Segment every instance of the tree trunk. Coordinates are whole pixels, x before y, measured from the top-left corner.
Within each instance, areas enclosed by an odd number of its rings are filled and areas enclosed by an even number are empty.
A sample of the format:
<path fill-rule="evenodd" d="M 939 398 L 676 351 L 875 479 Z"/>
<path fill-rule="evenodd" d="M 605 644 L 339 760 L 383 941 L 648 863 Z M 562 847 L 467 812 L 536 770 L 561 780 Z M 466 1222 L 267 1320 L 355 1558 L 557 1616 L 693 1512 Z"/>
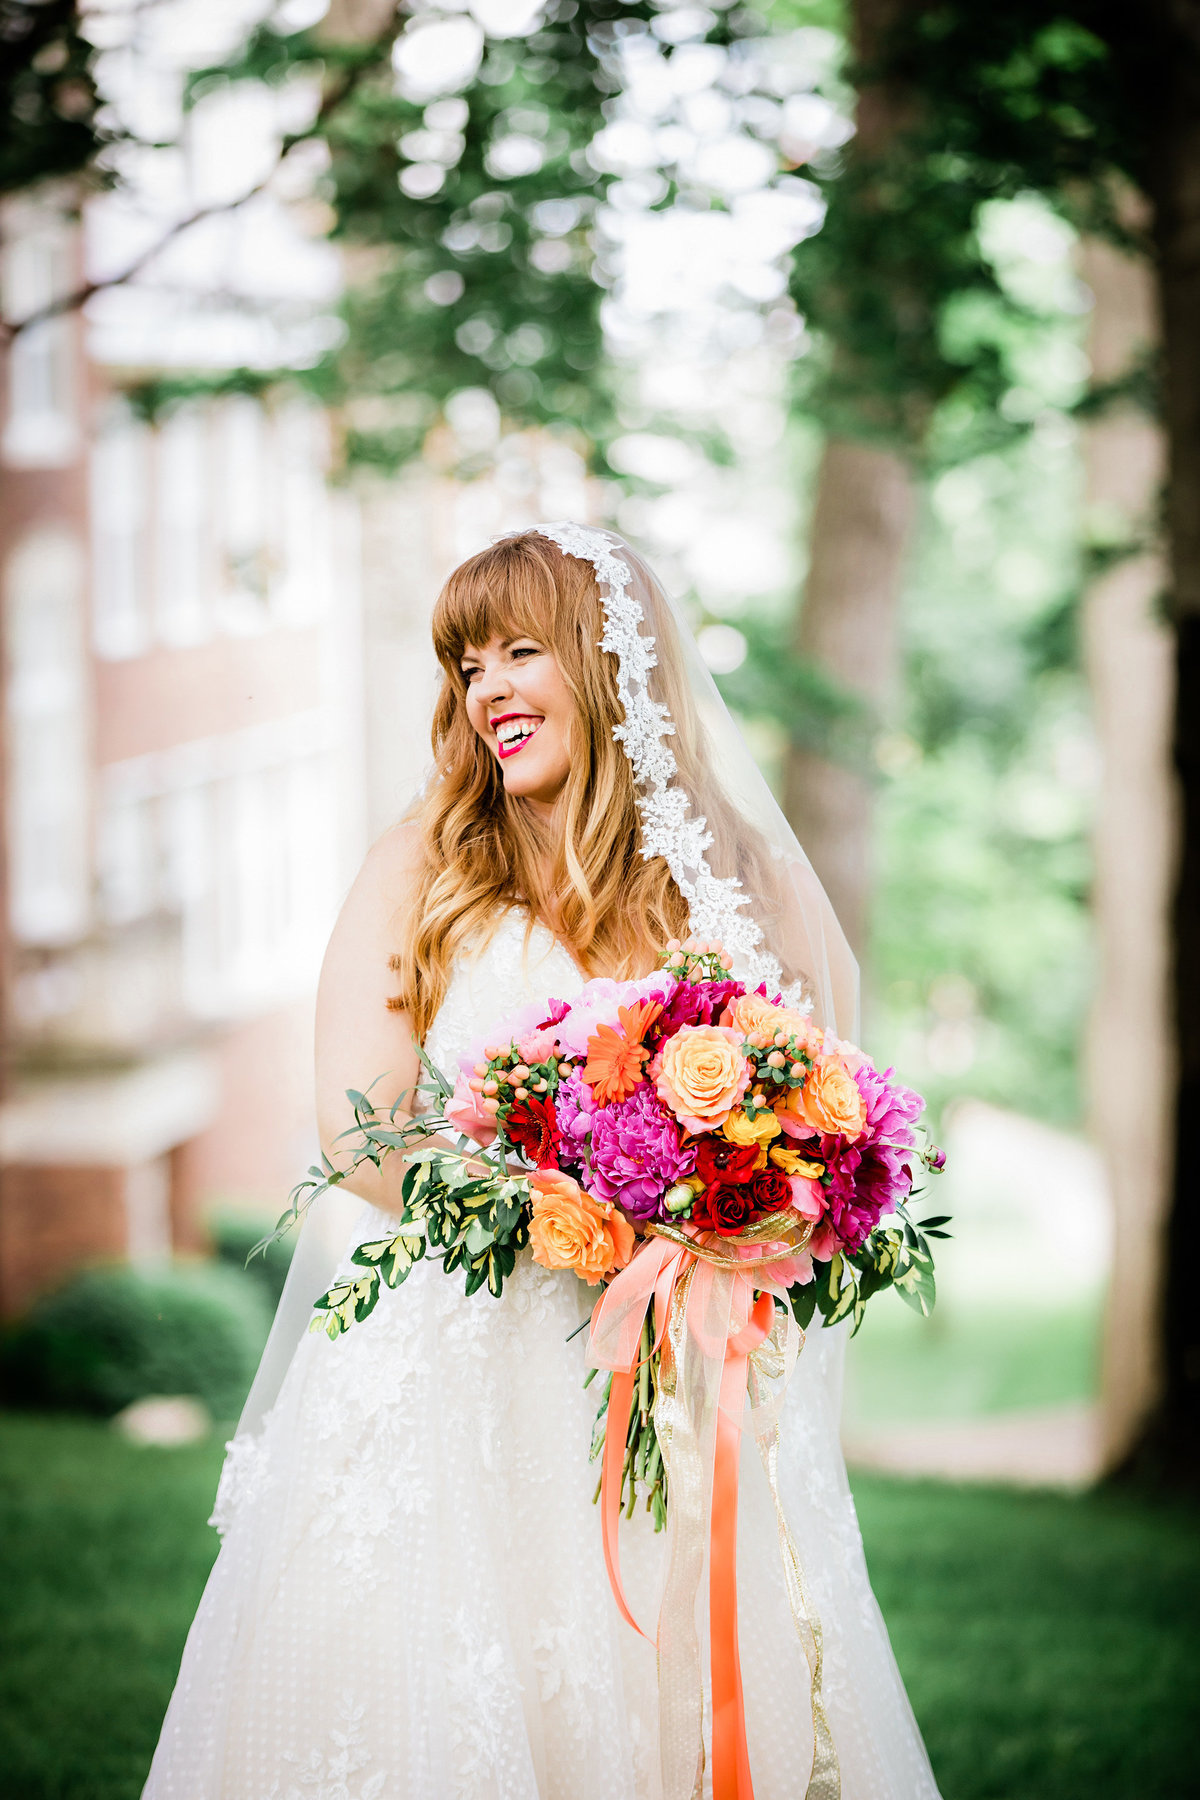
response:
<path fill-rule="evenodd" d="M 910 457 L 919 451 L 928 408 L 901 409 L 907 425 L 906 441 L 889 449 L 886 438 L 896 436 L 896 421 L 872 403 L 869 371 L 861 386 L 862 440 L 833 435 L 824 444 L 810 529 L 809 570 L 794 636 L 795 649 L 829 676 L 835 686 L 862 703 L 868 730 L 855 734 L 857 754 L 839 762 L 795 744 L 789 751 L 784 772 L 784 809 L 825 887 L 850 942 L 860 960 L 866 951 L 872 870 L 873 781 L 866 759 L 872 721 L 886 706 L 897 680 L 898 612 L 905 556 L 915 505 L 915 486 Z M 868 71 L 882 63 L 888 37 L 905 15 L 915 11 L 915 0 L 852 0 L 851 34 L 855 58 L 869 74 L 857 94 L 856 136 L 848 153 L 869 165 L 885 159 L 912 119 L 914 101 L 906 87 L 892 79 L 872 79 Z M 890 297 L 894 315 L 922 304 L 897 281 Z M 835 349 L 835 359 L 849 372 L 851 356 L 844 344 Z M 887 197 L 866 195 L 863 204 L 886 206 Z"/>
<path fill-rule="evenodd" d="M 830 438 L 822 455 L 810 535 L 810 568 L 795 637 L 797 652 L 823 669 L 874 716 L 885 706 L 896 679 L 897 616 L 904 555 L 914 507 L 914 482 L 908 465 L 895 453 L 863 444 Z M 860 957 L 865 949 L 871 880 L 873 789 L 870 769 L 848 762 L 832 762 L 798 746 L 790 751 L 785 770 L 784 799 L 786 813 L 823 883 L 853 948 Z"/>
<path fill-rule="evenodd" d="M 1195 1302 L 1194 1249 L 1200 1229 L 1200 1161 L 1191 1137 L 1200 1116 L 1200 4 L 1195 0 L 1174 0 L 1168 12 L 1173 43 L 1162 72 L 1162 91 L 1150 183 L 1159 274 L 1164 370 L 1164 411 L 1169 467 L 1166 510 L 1172 610 L 1177 635 L 1174 752 L 1180 787 L 1180 860 L 1175 899 L 1173 980 L 1177 1068 L 1174 1190 L 1167 1232 L 1163 1345 L 1166 1390 L 1155 1436 L 1158 1448 L 1172 1468 L 1193 1478 L 1200 1472 L 1200 1309 Z"/>
<path fill-rule="evenodd" d="M 1163 1370 L 1157 1329 L 1162 1279 L 1161 1235 L 1170 1182 L 1172 1050 L 1169 987 L 1169 915 L 1174 853 L 1174 803 L 1170 742 L 1174 676 L 1172 634 L 1156 609 L 1166 579 L 1162 557 L 1150 549 L 1117 562 L 1090 587 L 1083 614 L 1084 650 L 1103 765 L 1094 841 L 1093 903 L 1099 964 L 1086 1050 L 1092 1131 L 1105 1156 L 1113 1213 L 1113 1261 L 1102 1348 L 1102 1457 L 1105 1468 L 1121 1464 L 1160 1396 Z M 1163 433 L 1145 413 L 1129 404 L 1106 411 L 1086 434 L 1087 509 L 1110 531 L 1116 522 L 1131 541 L 1154 541 L 1164 456 Z M 1094 296 L 1089 346 L 1095 382 L 1115 382 L 1153 345 L 1157 336 L 1153 270 L 1096 239 L 1084 244 L 1081 271 Z M 1112 1059 L 1120 1038 L 1121 1105 L 1113 1107 Z M 1130 1118 L 1138 1120 L 1137 1153 L 1131 1156 Z"/>

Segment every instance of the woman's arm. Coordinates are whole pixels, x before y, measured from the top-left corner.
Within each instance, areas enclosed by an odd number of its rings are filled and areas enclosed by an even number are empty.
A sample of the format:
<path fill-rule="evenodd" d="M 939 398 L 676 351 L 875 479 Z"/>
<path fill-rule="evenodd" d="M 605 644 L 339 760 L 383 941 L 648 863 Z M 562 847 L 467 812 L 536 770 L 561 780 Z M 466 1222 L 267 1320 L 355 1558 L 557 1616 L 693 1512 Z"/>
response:
<path fill-rule="evenodd" d="M 398 1096 L 413 1088 L 421 1072 L 408 1015 L 387 1008 L 396 984 L 388 962 L 396 947 L 396 920 L 412 902 L 419 859 L 417 826 L 408 823 L 391 829 L 371 848 L 342 908 L 325 955 L 318 992 L 316 1015 L 316 1110 L 321 1149 L 337 1166 L 346 1167 L 354 1154 L 347 1144 L 334 1141 L 356 1122 L 346 1089 L 367 1090 L 378 1114 L 387 1113 Z M 382 1209 L 400 1212 L 404 1158 L 392 1151 L 379 1169 L 365 1163 L 345 1185 L 349 1190 Z M 409 1092 L 396 1117 L 411 1117 L 413 1095 Z"/>

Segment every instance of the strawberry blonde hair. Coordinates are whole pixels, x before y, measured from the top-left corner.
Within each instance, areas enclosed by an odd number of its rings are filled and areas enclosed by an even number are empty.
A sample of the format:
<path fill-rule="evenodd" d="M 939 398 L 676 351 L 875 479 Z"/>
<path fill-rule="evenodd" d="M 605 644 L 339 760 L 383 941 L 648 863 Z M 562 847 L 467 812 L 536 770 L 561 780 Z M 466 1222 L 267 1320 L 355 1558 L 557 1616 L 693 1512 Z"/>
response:
<path fill-rule="evenodd" d="M 420 855 L 415 888 L 401 925 L 401 943 L 391 962 L 401 990 L 388 1004 L 409 1014 L 417 1040 L 423 1040 L 444 998 L 455 959 L 467 946 L 487 941 L 507 907 L 518 906 L 550 928 L 585 972 L 627 978 L 652 969 L 666 940 L 687 934 L 688 908 L 662 857 L 644 858 L 631 763 L 613 732 L 624 716 L 617 694 L 615 656 L 598 648 L 605 618 L 593 569 L 533 532 L 501 541 L 461 564 L 448 579 L 433 610 L 432 639 L 443 673 L 431 730 L 435 774 L 409 815 L 419 827 Z M 462 658 L 468 646 L 530 635 L 551 650 L 577 706 L 570 726 L 570 767 L 551 830 L 525 803 L 505 791 L 498 760 L 468 720 Z M 671 742 L 683 783 L 694 792 L 706 769 L 701 738 L 665 607 L 649 623 L 661 654 L 654 687 L 676 726 Z M 717 844 L 759 869 L 763 848 L 705 782 L 706 813 Z"/>

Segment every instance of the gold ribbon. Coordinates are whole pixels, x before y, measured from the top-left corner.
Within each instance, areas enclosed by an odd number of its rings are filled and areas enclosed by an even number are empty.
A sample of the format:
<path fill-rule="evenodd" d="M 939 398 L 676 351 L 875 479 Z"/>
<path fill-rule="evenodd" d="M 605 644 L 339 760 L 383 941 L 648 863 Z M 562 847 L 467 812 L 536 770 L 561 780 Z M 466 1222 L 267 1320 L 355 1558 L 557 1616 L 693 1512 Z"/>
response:
<path fill-rule="evenodd" d="M 804 1800 L 841 1800 L 840 1766 L 822 1692 L 823 1636 L 820 1620 L 809 1598 L 802 1561 L 786 1518 L 778 1483 L 779 1432 L 776 1411 L 763 1400 L 764 1379 L 788 1379 L 787 1346 L 779 1342 L 780 1328 L 786 1325 L 800 1336 L 796 1356 L 803 1347 L 806 1335 L 790 1315 L 786 1321 L 778 1319 L 770 1338 L 752 1354 L 749 1386 L 752 1425 L 774 1505 L 786 1588 L 792 1617 L 809 1665 L 814 1747 L 813 1763 Z"/>

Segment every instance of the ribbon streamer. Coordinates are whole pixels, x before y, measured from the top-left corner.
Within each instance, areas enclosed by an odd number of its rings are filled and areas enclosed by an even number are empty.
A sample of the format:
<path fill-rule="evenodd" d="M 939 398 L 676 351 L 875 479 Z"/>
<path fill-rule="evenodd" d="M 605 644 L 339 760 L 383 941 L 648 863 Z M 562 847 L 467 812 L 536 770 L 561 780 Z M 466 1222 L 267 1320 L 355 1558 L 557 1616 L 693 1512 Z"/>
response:
<path fill-rule="evenodd" d="M 808 1601 L 800 1558 L 784 1514 L 777 1481 L 778 1411 L 803 1338 L 790 1315 L 777 1319 L 774 1301 L 802 1274 L 810 1226 L 791 1213 L 765 1218 L 736 1241 L 701 1235 L 694 1226 L 651 1226 L 639 1252 L 600 1298 L 593 1316 L 589 1353 L 595 1365 L 613 1370 L 606 1421 L 601 1491 L 604 1551 L 610 1582 L 621 1616 L 643 1636 L 623 1593 L 618 1548 L 621 1478 L 643 1321 L 654 1303 L 654 1350 L 661 1354 L 654 1425 L 669 1479 L 668 1570 L 656 1636 L 659 1664 L 660 1738 L 664 1800 L 698 1800 L 704 1782 L 703 1692 L 695 1611 L 707 1534 L 709 1550 L 709 1616 L 714 1800 L 753 1800 L 738 1645 L 736 1559 L 739 1460 L 743 1410 L 749 1388 L 752 1423 L 775 1507 L 789 1604 L 811 1673 L 814 1760 L 805 1800 L 840 1800 L 840 1772 L 821 1693 L 822 1649 L 820 1625 Z M 780 1384 L 773 1399 L 764 1385 L 769 1377 Z"/>

